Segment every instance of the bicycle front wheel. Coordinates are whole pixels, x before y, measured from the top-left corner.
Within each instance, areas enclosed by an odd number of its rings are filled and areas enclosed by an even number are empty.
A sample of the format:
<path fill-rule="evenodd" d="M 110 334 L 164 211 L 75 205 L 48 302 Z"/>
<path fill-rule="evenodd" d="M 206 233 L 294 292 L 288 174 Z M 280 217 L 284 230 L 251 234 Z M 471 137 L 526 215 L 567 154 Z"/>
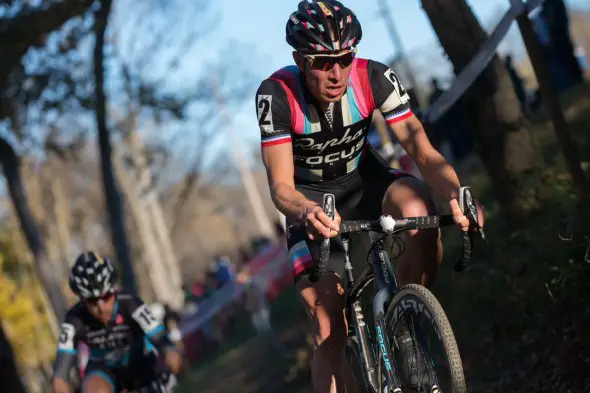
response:
<path fill-rule="evenodd" d="M 396 369 L 399 374 L 415 372 L 420 373 L 419 379 L 414 374 L 414 380 L 421 380 L 413 386 L 411 390 L 421 392 L 466 393 L 467 389 L 459 350 L 449 321 L 442 307 L 434 295 L 422 285 L 410 284 L 405 286 L 396 294 L 388 308 L 385 319 L 395 359 Z M 411 336 L 413 347 L 411 354 L 417 359 L 401 359 L 396 354 L 402 353 L 400 345 L 396 341 L 402 331 L 408 332 Z M 409 368 L 413 367 L 417 370 L 404 370 L 404 367 Z M 416 362 L 423 362 L 420 370 Z"/>

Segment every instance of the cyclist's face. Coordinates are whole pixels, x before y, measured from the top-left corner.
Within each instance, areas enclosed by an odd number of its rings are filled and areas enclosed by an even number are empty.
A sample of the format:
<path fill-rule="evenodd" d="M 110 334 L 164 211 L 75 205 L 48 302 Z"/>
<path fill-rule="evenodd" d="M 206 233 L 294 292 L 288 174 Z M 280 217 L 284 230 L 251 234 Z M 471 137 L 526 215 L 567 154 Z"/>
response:
<path fill-rule="evenodd" d="M 91 315 L 105 324 L 111 319 L 114 310 L 115 304 L 115 293 L 108 293 L 96 298 L 86 299 L 84 302 L 87 308 Z"/>
<path fill-rule="evenodd" d="M 304 74 L 306 82 L 313 96 L 322 104 L 326 104 L 339 101 L 346 91 L 349 76 L 352 68 L 352 64 L 354 57 L 354 52 L 347 50 L 336 54 L 326 55 L 304 55 L 294 52 L 294 57 L 297 64 L 300 69 Z"/>

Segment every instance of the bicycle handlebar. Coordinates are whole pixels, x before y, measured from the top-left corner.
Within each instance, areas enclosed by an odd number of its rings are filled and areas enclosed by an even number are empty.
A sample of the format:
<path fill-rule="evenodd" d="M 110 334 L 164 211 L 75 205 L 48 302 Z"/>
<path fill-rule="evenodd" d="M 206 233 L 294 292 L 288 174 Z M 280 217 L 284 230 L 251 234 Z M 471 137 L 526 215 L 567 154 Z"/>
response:
<path fill-rule="evenodd" d="M 382 216 L 377 220 L 345 221 L 341 222 L 339 234 L 371 231 L 391 235 L 407 230 L 437 228 L 454 225 L 453 215 L 444 215 L 426 216 L 395 219 L 389 216 Z M 478 222 L 476 205 L 469 187 L 461 187 L 459 201 L 461 209 L 470 221 L 469 231 L 462 233 L 463 247 L 461 257 L 454 267 L 455 272 L 461 272 L 471 263 L 474 231 L 478 232 L 485 241 L 485 235 Z M 317 281 L 326 270 L 329 258 L 330 248 L 330 239 L 326 238 L 322 242 L 320 249 L 320 259 L 315 272 L 309 277 L 313 281 Z M 333 220 L 335 213 L 335 198 L 333 194 L 324 194 L 323 203 L 324 212 Z"/>

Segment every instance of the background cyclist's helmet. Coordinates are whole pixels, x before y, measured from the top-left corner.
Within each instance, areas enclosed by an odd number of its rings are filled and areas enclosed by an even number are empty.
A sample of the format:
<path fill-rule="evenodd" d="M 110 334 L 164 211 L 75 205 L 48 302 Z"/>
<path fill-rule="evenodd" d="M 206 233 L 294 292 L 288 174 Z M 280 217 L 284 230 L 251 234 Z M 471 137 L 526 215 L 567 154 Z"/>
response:
<path fill-rule="evenodd" d="M 286 27 L 286 41 L 297 51 L 307 53 L 327 52 L 335 52 L 356 47 L 362 38 L 362 30 L 356 15 L 350 10 L 337 1 L 329 0 L 324 1 L 304 0 L 299 3 L 297 11 L 291 14 Z"/>
<path fill-rule="evenodd" d="M 117 281 L 117 275 L 113 265 L 108 259 L 102 257 L 96 253 L 89 251 L 81 254 L 76 260 L 71 269 L 69 280 L 69 284 L 72 291 L 79 297 L 84 299 L 95 298 L 114 292 Z"/>

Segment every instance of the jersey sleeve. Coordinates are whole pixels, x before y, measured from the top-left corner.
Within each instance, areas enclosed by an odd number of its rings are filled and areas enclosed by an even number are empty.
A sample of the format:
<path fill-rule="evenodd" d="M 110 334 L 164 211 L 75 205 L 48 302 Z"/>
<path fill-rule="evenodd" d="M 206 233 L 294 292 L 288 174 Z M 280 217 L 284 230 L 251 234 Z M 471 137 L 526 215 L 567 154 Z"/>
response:
<path fill-rule="evenodd" d="M 134 296 L 130 300 L 132 309 L 131 312 L 131 316 L 137 325 L 145 335 L 149 342 L 155 346 L 159 353 L 164 354 L 175 349 L 173 344 L 168 337 L 167 331 L 162 321 L 157 320 L 148 306 L 140 299 Z"/>
<path fill-rule="evenodd" d="M 399 121 L 409 118 L 412 114 L 409 95 L 403 86 L 398 76 L 387 66 L 381 63 L 369 60 L 367 72 L 368 71 L 375 104 L 382 114 L 388 124 L 393 124 Z"/>
<path fill-rule="evenodd" d="M 260 86 L 256 94 L 256 107 L 261 137 L 262 148 L 270 146 L 291 142 L 291 133 L 292 129 L 291 122 L 291 113 L 286 93 L 278 82 L 267 78 Z"/>
<path fill-rule="evenodd" d="M 81 321 L 70 312 L 66 316 L 65 320 L 61 325 L 57 348 L 56 357 L 53 369 L 54 371 L 54 378 L 60 378 L 68 381 L 71 368 L 74 364 L 77 357 L 77 346 L 79 341 L 80 333 L 83 327 Z"/>

